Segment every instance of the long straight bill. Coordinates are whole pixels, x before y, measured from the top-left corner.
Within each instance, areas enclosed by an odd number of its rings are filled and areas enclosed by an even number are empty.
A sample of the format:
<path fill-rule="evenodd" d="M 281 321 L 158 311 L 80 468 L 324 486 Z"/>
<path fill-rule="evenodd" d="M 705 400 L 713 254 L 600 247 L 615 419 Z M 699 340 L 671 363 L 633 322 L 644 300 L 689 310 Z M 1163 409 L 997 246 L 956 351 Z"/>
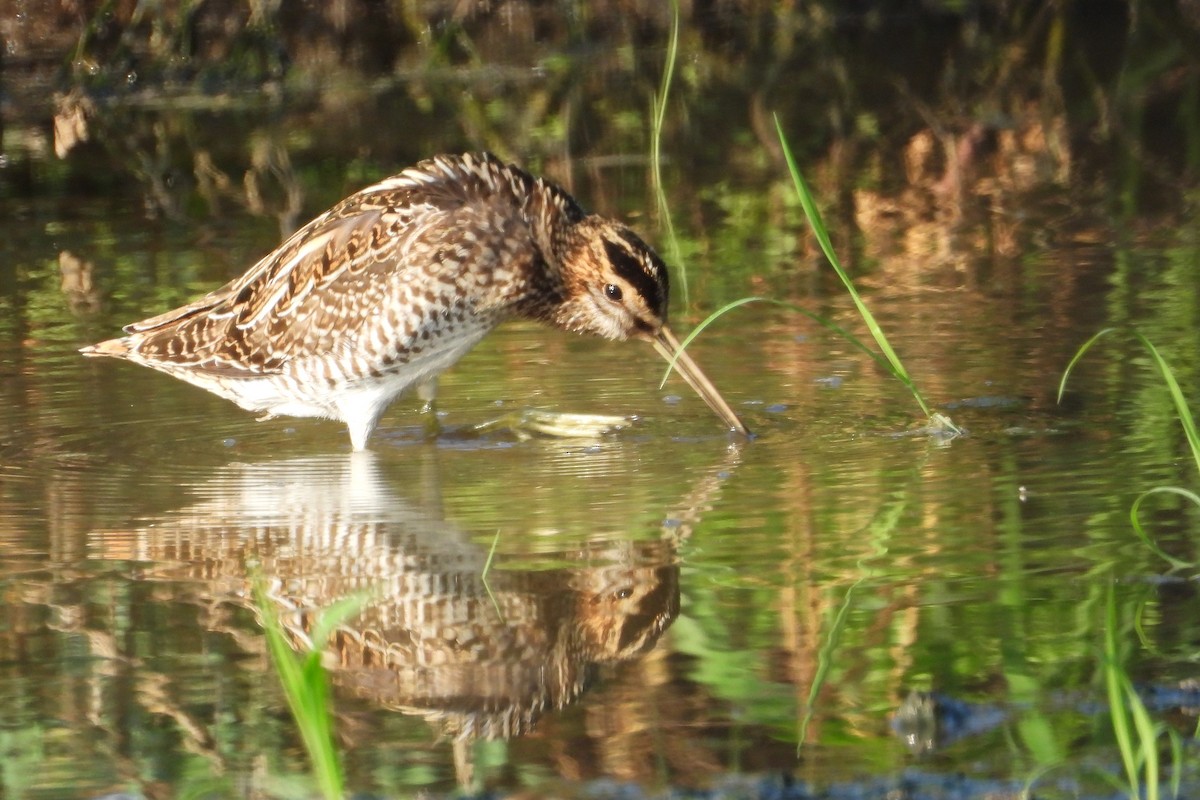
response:
<path fill-rule="evenodd" d="M 726 402 L 711 382 L 686 352 L 681 349 L 678 341 L 670 330 L 664 326 L 657 335 L 651 337 L 651 341 L 656 351 L 670 363 L 674 360 L 674 368 L 704 401 L 722 420 L 731 429 L 743 435 L 749 435 L 750 431 Z"/>

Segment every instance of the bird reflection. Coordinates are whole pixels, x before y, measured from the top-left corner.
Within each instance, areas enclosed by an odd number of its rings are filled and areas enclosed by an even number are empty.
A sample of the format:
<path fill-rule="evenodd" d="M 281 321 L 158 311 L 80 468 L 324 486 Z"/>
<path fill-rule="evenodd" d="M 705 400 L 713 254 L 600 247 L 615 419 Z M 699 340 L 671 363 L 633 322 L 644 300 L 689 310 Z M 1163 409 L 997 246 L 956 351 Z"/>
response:
<path fill-rule="evenodd" d="M 200 501 L 134 533 L 116 555 L 147 563 L 146 578 L 193 586 L 206 599 L 250 605 L 252 583 L 258 575 L 294 647 L 305 647 L 320 610 L 351 593 L 366 592 L 371 598 L 358 616 L 338 627 L 326 647 L 326 662 L 335 685 L 374 704 L 421 716 L 454 741 L 460 783 L 471 780 L 465 745 L 478 738 L 509 738 L 527 733 L 544 712 L 565 707 L 580 696 L 599 665 L 629 660 L 653 647 L 678 614 L 680 599 L 678 550 L 740 456 L 735 445 L 667 515 L 659 536 L 650 540 L 592 542 L 555 556 L 556 569 L 486 568 L 490 540 L 441 517 L 436 469 L 425 482 L 422 501 L 401 499 L 388 485 L 372 453 L 231 466 L 197 490 Z"/>

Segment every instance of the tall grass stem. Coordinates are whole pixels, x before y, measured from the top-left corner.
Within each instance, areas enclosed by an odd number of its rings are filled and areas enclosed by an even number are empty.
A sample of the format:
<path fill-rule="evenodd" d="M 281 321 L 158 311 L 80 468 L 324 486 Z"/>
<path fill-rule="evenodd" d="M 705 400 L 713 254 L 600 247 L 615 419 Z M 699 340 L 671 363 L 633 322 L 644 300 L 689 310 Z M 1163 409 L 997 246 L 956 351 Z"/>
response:
<path fill-rule="evenodd" d="M 872 313 L 861 298 L 848 274 L 841 264 L 811 193 L 798 167 L 777 114 L 774 119 L 781 147 L 798 196 L 810 226 L 824 254 L 842 282 L 880 350 L 891 366 L 890 370 L 908 389 L 926 416 L 932 418 L 933 414 Z"/>
<path fill-rule="evenodd" d="M 690 305 L 690 296 L 687 269 L 683 262 L 678 240 L 668 202 L 662 177 L 662 140 L 668 99 L 673 81 L 679 43 L 680 21 L 680 9 L 678 0 L 671 0 L 671 29 L 660 87 L 653 97 L 651 121 L 651 162 L 652 178 L 660 219 L 666 238 L 668 259 L 676 265 L 681 297 L 685 308 Z"/>

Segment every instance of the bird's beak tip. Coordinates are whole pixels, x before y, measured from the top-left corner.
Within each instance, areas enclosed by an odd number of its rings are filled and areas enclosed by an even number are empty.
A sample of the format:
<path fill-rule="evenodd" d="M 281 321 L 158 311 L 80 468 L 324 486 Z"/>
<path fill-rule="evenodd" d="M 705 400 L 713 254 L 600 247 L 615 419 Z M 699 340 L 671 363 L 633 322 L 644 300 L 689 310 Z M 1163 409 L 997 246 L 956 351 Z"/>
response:
<path fill-rule="evenodd" d="M 675 369 L 727 426 L 729 431 L 745 436 L 751 436 L 751 432 L 727 403 L 712 383 L 697 365 L 680 346 L 678 341 L 667 326 L 663 325 L 658 331 L 647 336 L 656 349 L 669 363 L 673 361 Z"/>

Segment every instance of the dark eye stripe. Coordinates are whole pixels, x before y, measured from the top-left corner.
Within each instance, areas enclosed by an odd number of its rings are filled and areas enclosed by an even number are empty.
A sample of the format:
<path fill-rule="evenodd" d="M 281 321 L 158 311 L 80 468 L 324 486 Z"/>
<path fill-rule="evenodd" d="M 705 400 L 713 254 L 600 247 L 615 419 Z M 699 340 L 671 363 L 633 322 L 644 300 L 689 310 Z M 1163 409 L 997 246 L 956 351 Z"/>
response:
<path fill-rule="evenodd" d="M 643 253 L 649 262 L 649 274 L 657 280 L 663 292 L 662 301 L 664 308 L 660 309 L 664 313 L 669 294 L 669 281 L 667 267 L 653 250 L 631 230 L 618 228 L 616 232 L 628 245 L 631 253 Z M 641 264 L 645 267 L 645 262 L 642 260 Z"/>
<path fill-rule="evenodd" d="M 605 239 L 604 246 L 609 260 L 616 274 L 628 282 L 643 299 L 648 307 L 661 314 L 664 310 L 666 300 L 664 288 L 656 277 L 647 273 L 640 260 L 619 244 Z"/>

